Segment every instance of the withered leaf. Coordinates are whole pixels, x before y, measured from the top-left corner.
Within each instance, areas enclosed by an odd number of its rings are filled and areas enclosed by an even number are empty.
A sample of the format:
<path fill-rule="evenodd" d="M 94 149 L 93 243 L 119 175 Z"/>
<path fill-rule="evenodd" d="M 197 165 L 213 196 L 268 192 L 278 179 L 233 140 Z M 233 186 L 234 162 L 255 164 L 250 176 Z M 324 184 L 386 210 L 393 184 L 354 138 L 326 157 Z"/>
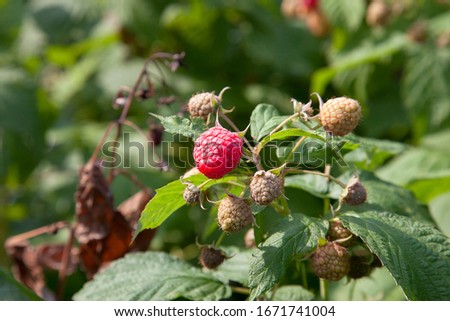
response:
<path fill-rule="evenodd" d="M 12 261 L 13 266 L 12 270 L 15 278 L 30 288 L 39 296 L 46 300 L 54 300 L 54 294 L 46 287 L 46 283 L 43 268 L 39 263 L 38 254 L 35 248 L 30 245 L 27 241 L 22 241 L 16 243 L 6 242 L 6 249 L 8 254 Z"/>
<path fill-rule="evenodd" d="M 132 228 L 133 232 L 135 231 L 140 217 L 142 212 L 146 205 L 154 195 L 154 194 L 150 189 L 146 189 L 136 193 L 129 198 L 124 201 L 118 206 L 118 210 L 122 213 L 129 223 Z M 156 232 L 156 229 L 148 229 L 141 232 L 133 241 L 130 247 L 130 251 L 143 251 L 147 250 Z"/>
<path fill-rule="evenodd" d="M 114 214 L 113 197 L 98 161 L 90 161 L 80 170 L 79 177 L 79 185 L 75 196 L 76 200 L 76 218 L 75 237 L 80 244 L 85 244 L 93 240 L 99 240 L 103 239 L 109 235 Z"/>
<path fill-rule="evenodd" d="M 45 269 L 47 269 L 59 271 L 62 266 L 62 261 L 65 245 L 63 244 L 43 244 L 36 247 L 36 250 L 39 264 Z M 66 274 L 72 274 L 76 270 L 78 263 L 78 252 L 79 252 L 77 248 L 72 248 L 69 254 L 68 264 L 66 268 Z"/>
<path fill-rule="evenodd" d="M 119 211 L 115 211 L 113 214 L 113 219 L 110 228 L 110 233 L 101 239 L 93 239 L 80 245 L 80 262 L 85 272 L 87 277 L 91 279 L 100 269 L 108 265 L 112 261 L 124 256 L 128 252 L 130 243 L 132 238 L 132 230 L 127 221 Z"/>

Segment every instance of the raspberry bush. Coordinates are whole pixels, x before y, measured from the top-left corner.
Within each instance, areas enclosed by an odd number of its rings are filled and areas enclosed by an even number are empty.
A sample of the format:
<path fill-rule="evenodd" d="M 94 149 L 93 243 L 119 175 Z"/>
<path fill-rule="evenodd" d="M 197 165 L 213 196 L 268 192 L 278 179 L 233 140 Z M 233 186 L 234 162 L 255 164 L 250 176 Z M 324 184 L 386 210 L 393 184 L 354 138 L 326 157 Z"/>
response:
<path fill-rule="evenodd" d="M 4 17 L 0 37 L 5 44 L 0 69 L 0 104 L 0 157 L 0 238 L 5 244 L 0 259 L 0 300 L 15 298 L 57 300 L 338 300 L 449 300 L 450 292 L 449 200 L 450 48 L 447 1 L 328 0 L 238 1 L 125 1 L 119 6 L 91 1 L 35 0 L 31 2 L 5 1 L 0 5 Z M 66 23 L 62 27 L 55 13 L 63 11 Z"/>

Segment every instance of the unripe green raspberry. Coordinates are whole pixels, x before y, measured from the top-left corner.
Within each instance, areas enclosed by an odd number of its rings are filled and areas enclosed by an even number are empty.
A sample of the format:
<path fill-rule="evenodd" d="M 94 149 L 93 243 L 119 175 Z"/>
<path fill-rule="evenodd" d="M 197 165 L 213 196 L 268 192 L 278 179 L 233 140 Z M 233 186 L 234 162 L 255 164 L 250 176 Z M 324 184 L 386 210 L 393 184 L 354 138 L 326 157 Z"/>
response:
<path fill-rule="evenodd" d="M 242 199 L 233 195 L 229 195 L 220 201 L 218 212 L 218 223 L 222 230 L 227 233 L 232 233 L 240 231 L 248 225 L 253 222 L 254 218 L 250 206 Z"/>
<path fill-rule="evenodd" d="M 349 181 L 346 188 L 342 191 L 340 198 L 341 200 L 344 204 L 353 205 L 360 205 L 364 203 L 366 201 L 367 197 L 367 193 L 365 188 L 359 180 L 359 178 L 354 176 Z"/>
<path fill-rule="evenodd" d="M 312 264 L 312 268 L 315 274 L 320 278 L 333 281 L 337 281 L 344 277 L 348 272 L 350 268 L 350 255 L 346 248 L 334 242 L 330 242 L 325 245 L 318 247 L 312 256 L 311 260 Z"/>
<path fill-rule="evenodd" d="M 210 114 L 214 111 L 213 99 L 219 99 L 211 93 L 200 93 L 193 95 L 190 99 L 188 103 L 188 110 L 191 116 L 204 118 L 206 120 Z"/>
<path fill-rule="evenodd" d="M 329 100 L 320 107 L 320 120 L 325 131 L 335 136 L 343 136 L 348 134 L 354 130 L 359 123 L 361 116 L 361 106 L 356 100 L 345 97 L 337 97 Z"/>
<path fill-rule="evenodd" d="M 264 205 L 268 205 L 280 195 L 282 191 L 283 183 L 283 179 L 268 171 L 260 170 L 255 173 L 251 181 L 250 186 L 250 191 L 251 197 L 257 204 Z"/>
<path fill-rule="evenodd" d="M 346 241 L 340 242 L 338 243 L 341 245 L 345 247 L 349 247 L 353 245 L 355 241 L 355 237 L 348 229 L 344 227 L 340 221 L 332 221 L 331 223 L 330 221 L 329 229 L 327 235 L 327 239 L 331 241 L 341 240 L 343 239 L 347 239 Z"/>
<path fill-rule="evenodd" d="M 199 262 L 202 266 L 208 269 L 216 269 L 218 266 L 222 264 L 225 259 L 227 258 L 223 251 L 220 250 L 211 246 L 202 246 L 200 251 Z"/>

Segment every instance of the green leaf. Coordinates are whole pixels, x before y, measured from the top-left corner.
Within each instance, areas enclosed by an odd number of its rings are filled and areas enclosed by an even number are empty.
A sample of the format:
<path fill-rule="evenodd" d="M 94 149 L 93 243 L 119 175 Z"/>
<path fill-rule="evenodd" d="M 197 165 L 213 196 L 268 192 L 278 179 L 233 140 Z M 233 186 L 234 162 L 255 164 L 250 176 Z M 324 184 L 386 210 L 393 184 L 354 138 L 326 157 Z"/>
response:
<path fill-rule="evenodd" d="M 288 218 L 281 219 L 273 232 L 267 239 L 256 251 L 250 264 L 249 285 L 252 291 L 250 298 L 252 300 L 256 298 L 266 291 L 271 289 L 280 279 L 285 273 L 294 257 L 304 255 L 316 247 L 320 237 L 325 237 L 328 227 L 327 221 L 317 219 L 308 217 L 302 214 L 295 214 Z"/>
<path fill-rule="evenodd" d="M 250 118 L 250 129 L 251 135 L 254 139 L 258 140 L 265 135 L 261 135 L 261 130 L 263 129 L 267 122 L 271 120 L 274 116 L 279 116 L 279 112 L 273 105 L 267 104 L 258 104 L 253 111 Z"/>
<path fill-rule="evenodd" d="M 445 173 L 450 167 L 450 153 L 447 151 L 438 151 L 426 148 L 413 148 L 415 149 L 410 149 L 401 154 L 386 165 L 377 170 L 376 172 L 379 177 L 385 180 L 402 186 L 406 186 L 413 181 L 438 173 Z M 443 186 L 443 192 L 445 192 L 445 187 Z"/>
<path fill-rule="evenodd" d="M 345 155 L 345 160 L 356 164 L 361 168 L 373 170 L 383 164 L 388 159 L 393 156 L 395 156 L 407 150 L 408 146 L 404 144 L 392 141 L 357 136 L 353 134 L 351 134 L 339 139 L 345 142 L 345 144 L 342 149 L 347 150 L 353 150 Z"/>
<path fill-rule="evenodd" d="M 252 255 L 253 251 L 249 250 L 241 251 L 237 248 L 224 248 L 226 254 L 231 257 L 224 261 L 217 269 L 217 273 L 223 275 L 226 279 L 241 283 L 244 287 L 248 285 L 248 278 L 250 266 L 250 262 Z"/>
<path fill-rule="evenodd" d="M 176 180 L 156 190 L 156 194 L 147 204 L 143 211 L 139 220 L 135 235 L 136 235 L 145 229 L 155 228 L 162 224 L 167 218 L 186 203 L 182 196 L 184 190 L 186 186 L 180 180 Z M 209 182 L 202 186 L 201 190 L 205 190 L 213 185 L 223 183 L 232 180 L 237 180 L 236 176 L 226 176 L 217 180 L 209 180 Z M 196 175 L 189 177 L 188 181 L 198 186 L 208 179 L 202 175 Z"/>
<path fill-rule="evenodd" d="M 317 139 L 325 142 L 325 138 L 317 134 L 312 133 L 298 128 L 289 128 L 291 129 L 287 129 L 279 131 L 271 135 L 267 136 L 264 137 L 257 146 L 257 152 L 261 151 L 261 150 L 265 145 L 274 140 L 281 140 L 286 139 L 290 137 L 297 137 L 304 136 Z"/>
<path fill-rule="evenodd" d="M 337 282 L 329 282 L 329 301 L 336 301 L 400 301 L 405 300 L 405 296 L 401 287 L 397 285 L 388 270 L 384 268 L 377 268 L 372 271 L 369 277 L 364 277 L 359 279 L 355 279 L 350 282 L 345 278 Z"/>
<path fill-rule="evenodd" d="M 14 279 L 13 277 L 2 268 L 0 268 L 0 301 L 22 301 L 39 300 L 43 300 L 28 288 Z"/>
<path fill-rule="evenodd" d="M 431 215 L 436 223 L 439 229 L 446 235 L 450 238 L 450 215 L 448 214 L 448 210 L 450 207 L 450 191 L 434 199 L 429 203 L 429 207 Z"/>
<path fill-rule="evenodd" d="M 358 174 L 361 182 L 367 190 L 367 199 L 366 203 L 379 208 L 426 223 L 431 223 L 433 222 L 427 210 L 426 206 L 419 202 L 409 190 L 382 180 L 372 173 L 367 171 L 359 171 Z M 346 183 L 353 173 L 349 172 L 343 177 L 339 178 Z M 340 190 L 336 190 L 334 195 L 338 197 Z"/>
<path fill-rule="evenodd" d="M 311 92 L 317 92 L 320 94 L 324 93 L 326 88 L 335 75 L 341 72 L 344 72 L 359 66 L 373 63 L 382 59 L 393 55 L 408 46 L 410 43 L 408 39 L 405 35 L 396 33 L 379 43 L 369 42 L 366 44 L 358 46 L 350 51 L 345 52 L 336 57 L 330 66 L 319 69 L 313 74 L 311 84 Z M 336 3 L 340 1 L 328 0 Z"/>
<path fill-rule="evenodd" d="M 291 175 L 285 177 L 285 182 L 284 186 L 289 187 L 301 189 L 315 196 L 322 198 L 327 198 L 331 197 L 336 198 L 336 193 L 331 193 L 330 184 L 336 185 L 336 183 L 331 182 L 325 177 L 317 175 L 311 174 L 300 174 L 298 175 Z M 335 189 L 339 190 L 338 187 Z"/>
<path fill-rule="evenodd" d="M 450 191 L 450 170 L 442 170 L 442 171 L 429 174 L 425 174 L 424 177 L 419 178 L 409 183 L 406 187 L 414 193 L 418 199 L 426 203 L 427 203 L 439 195 Z"/>
<path fill-rule="evenodd" d="M 362 22 L 365 15 L 366 9 L 366 5 L 364 0 L 341 0 L 337 1 L 333 0 L 322 0 L 320 3 L 321 8 L 327 16 L 331 21 L 333 25 L 338 26 L 344 27 L 348 30 L 354 31 L 358 29 Z"/>
<path fill-rule="evenodd" d="M 83 288 L 74 296 L 75 300 L 171 300 L 182 298 L 192 300 L 219 300 L 231 296 L 231 290 L 227 285 L 227 280 L 221 279 L 216 275 L 194 267 L 183 261 L 162 252 L 130 253 L 123 258 L 113 262 L 110 266 L 96 275 L 93 280 L 85 284 Z"/>
<path fill-rule="evenodd" d="M 273 296 L 272 300 L 275 301 L 309 301 L 313 300 L 314 296 L 314 294 L 301 286 L 297 285 L 285 285 L 287 286 L 282 286 L 276 289 L 275 293 Z"/>
<path fill-rule="evenodd" d="M 408 60 L 405 66 L 405 75 L 403 81 L 403 97 L 405 104 L 410 114 L 415 120 L 415 129 L 417 138 L 421 136 L 430 129 L 444 128 L 446 119 L 450 116 L 450 52 L 447 50 L 439 50 L 426 46 L 420 46 Z"/>
<path fill-rule="evenodd" d="M 449 239 L 431 226 L 423 224 L 405 217 L 382 211 L 361 208 L 360 212 L 350 211 L 340 216 L 341 221 L 350 231 L 361 238 L 373 252 L 377 255 L 396 281 L 402 288 L 408 300 L 448 300 L 450 296 L 450 244 Z"/>
<path fill-rule="evenodd" d="M 149 114 L 159 119 L 164 127 L 165 131 L 175 134 L 177 134 L 191 138 L 195 140 L 197 138 L 204 132 L 208 129 L 208 128 L 202 118 L 193 118 L 192 120 L 175 115 L 167 116 L 163 116 L 151 113 Z"/>
<path fill-rule="evenodd" d="M 280 124 L 290 117 L 288 116 L 275 116 L 271 118 L 263 125 L 263 127 L 261 129 L 257 138 L 258 142 L 260 140 L 267 135 Z"/>

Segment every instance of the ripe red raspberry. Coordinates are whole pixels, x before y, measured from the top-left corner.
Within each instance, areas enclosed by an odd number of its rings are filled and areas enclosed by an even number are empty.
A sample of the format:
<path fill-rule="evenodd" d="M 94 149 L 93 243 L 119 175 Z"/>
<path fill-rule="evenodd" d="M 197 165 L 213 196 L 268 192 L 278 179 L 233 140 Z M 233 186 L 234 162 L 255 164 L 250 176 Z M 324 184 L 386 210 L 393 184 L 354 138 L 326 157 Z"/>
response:
<path fill-rule="evenodd" d="M 215 248 L 211 246 L 202 246 L 200 251 L 199 262 L 202 266 L 208 269 L 215 269 L 220 265 L 221 265 L 226 258 L 227 258 L 224 252 L 219 249 Z"/>
<path fill-rule="evenodd" d="M 252 178 L 250 185 L 250 191 L 251 197 L 257 204 L 264 205 L 268 205 L 280 195 L 282 191 L 283 179 L 268 171 L 261 170 L 256 172 Z"/>
<path fill-rule="evenodd" d="M 361 118 L 361 106 L 356 100 L 345 97 L 340 97 L 336 98 L 330 99 L 320 107 L 320 120 L 326 132 L 328 132 L 335 136 L 343 136 L 348 134 L 356 128 Z"/>
<path fill-rule="evenodd" d="M 199 171 L 209 178 L 216 179 L 220 178 L 231 171 L 238 166 L 242 153 L 242 149 L 243 141 L 237 134 L 229 131 L 221 127 L 216 126 L 203 133 L 196 141 L 193 154 L 196 165 Z"/>
<path fill-rule="evenodd" d="M 350 255 L 346 248 L 340 245 L 333 242 L 330 242 L 325 245 L 318 247 L 312 256 L 312 268 L 315 274 L 320 278 L 328 280 L 337 281 L 344 277 L 348 272 L 350 268 Z"/>
<path fill-rule="evenodd" d="M 329 229 L 327 235 L 327 239 L 331 241 L 346 239 L 348 238 L 349 239 L 343 242 L 339 242 L 342 246 L 347 247 L 352 246 L 354 243 L 356 238 L 355 237 L 348 229 L 344 227 L 340 221 L 332 221 L 331 223 L 330 221 Z"/>
<path fill-rule="evenodd" d="M 253 222 L 254 218 L 250 206 L 241 198 L 232 195 L 228 195 L 228 196 L 221 200 L 218 210 L 218 223 L 222 230 L 227 233 L 232 233 L 240 231 L 248 225 Z"/>
<path fill-rule="evenodd" d="M 367 194 L 366 190 L 360 181 L 358 177 L 352 177 L 349 181 L 346 188 L 342 191 L 340 198 L 341 200 L 344 204 L 353 205 L 359 205 L 363 204 L 366 200 L 367 198 Z"/>
<path fill-rule="evenodd" d="M 193 95 L 190 99 L 188 103 L 188 110 L 191 116 L 196 117 L 201 117 L 207 119 L 209 114 L 210 114 L 214 111 L 213 100 L 218 100 L 219 98 L 211 93 L 200 93 Z"/>
<path fill-rule="evenodd" d="M 318 6 L 318 0 L 304 0 L 302 1 L 302 5 L 306 10 L 310 11 L 316 9 Z"/>

